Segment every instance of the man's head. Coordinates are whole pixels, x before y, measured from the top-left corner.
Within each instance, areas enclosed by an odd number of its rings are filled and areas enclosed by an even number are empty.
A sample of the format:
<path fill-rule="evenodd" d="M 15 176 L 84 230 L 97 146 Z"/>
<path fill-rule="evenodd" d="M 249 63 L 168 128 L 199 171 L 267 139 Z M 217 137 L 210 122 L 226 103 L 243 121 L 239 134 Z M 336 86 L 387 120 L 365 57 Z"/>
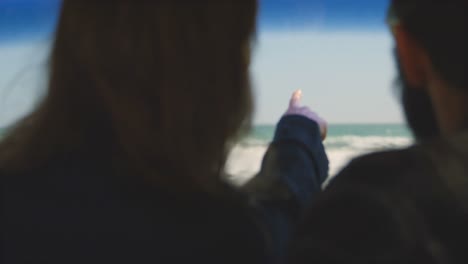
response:
<path fill-rule="evenodd" d="M 416 137 L 421 140 L 444 134 L 453 133 L 463 128 L 468 115 L 468 107 L 464 107 L 468 94 L 468 76 L 466 72 L 468 64 L 468 18 L 465 16 L 468 4 L 465 0 L 392 0 L 392 4 L 389 14 L 389 22 L 397 45 L 396 54 L 399 71 L 399 84 L 402 90 L 402 101 L 408 122 Z"/>

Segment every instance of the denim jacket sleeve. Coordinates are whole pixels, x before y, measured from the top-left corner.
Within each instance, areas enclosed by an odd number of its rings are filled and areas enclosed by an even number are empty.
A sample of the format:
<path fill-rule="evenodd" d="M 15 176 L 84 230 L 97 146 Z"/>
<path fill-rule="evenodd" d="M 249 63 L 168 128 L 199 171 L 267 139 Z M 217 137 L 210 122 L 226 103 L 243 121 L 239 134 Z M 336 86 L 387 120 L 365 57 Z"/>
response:
<path fill-rule="evenodd" d="M 274 138 L 263 159 L 261 170 L 244 188 L 251 200 L 251 204 L 256 212 L 257 218 L 267 237 L 271 248 L 278 257 L 283 255 L 291 233 L 302 214 L 321 190 L 322 183 L 326 180 L 328 173 L 328 159 L 326 155 L 317 123 L 304 117 L 296 115 L 282 117 L 277 126 Z"/>

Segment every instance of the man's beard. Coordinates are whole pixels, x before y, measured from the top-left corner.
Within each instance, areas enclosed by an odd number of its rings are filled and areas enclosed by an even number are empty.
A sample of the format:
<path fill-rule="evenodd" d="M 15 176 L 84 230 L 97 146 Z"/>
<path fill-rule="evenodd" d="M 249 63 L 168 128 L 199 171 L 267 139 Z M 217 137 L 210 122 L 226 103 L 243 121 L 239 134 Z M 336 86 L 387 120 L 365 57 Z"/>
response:
<path fill-rule="evenodd" d="M 398 55 L 396 53 L 395 56 L 399 74 L 396 84 L 401 96 L 401 101 L 404 111 L 407 123 L 411 130 L 416 140 L 420 142 L 432 139 L 440 136 L 440 131 L 432 103 L 426 89 L 422 87 L 415 87 L 409 84 L 405 77 Z"/>

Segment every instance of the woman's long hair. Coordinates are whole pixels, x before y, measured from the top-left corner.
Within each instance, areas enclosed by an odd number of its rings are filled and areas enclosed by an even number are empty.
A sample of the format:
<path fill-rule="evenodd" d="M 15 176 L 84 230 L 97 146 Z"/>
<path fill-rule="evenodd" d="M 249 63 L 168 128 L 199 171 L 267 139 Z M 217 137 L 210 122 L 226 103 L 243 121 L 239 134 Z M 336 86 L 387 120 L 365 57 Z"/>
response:
<path fill-rule="evenodd" d="M 171 0 L 100 0 L 96 1 L 64 0 L 50 60 L 50 78 L 47 96 L 34 112 L 16 125 L 0 146 L 0 166 L 2 170 L 15 172 L 37 168 L 59 156 L 74 153 L 86 153 L 90 158 L 109 159 L 120 167 L 131 168 L 132 174 L 138 173 L 162 185 L 206 187 L 216 180 L 224 166 L 229 144 L 242 130 L 250 125 L 252 103 L 249 73 L 250 48 L 255 32 L 257 5 L 256 0 L 207 0 L 193 1 Z"/>

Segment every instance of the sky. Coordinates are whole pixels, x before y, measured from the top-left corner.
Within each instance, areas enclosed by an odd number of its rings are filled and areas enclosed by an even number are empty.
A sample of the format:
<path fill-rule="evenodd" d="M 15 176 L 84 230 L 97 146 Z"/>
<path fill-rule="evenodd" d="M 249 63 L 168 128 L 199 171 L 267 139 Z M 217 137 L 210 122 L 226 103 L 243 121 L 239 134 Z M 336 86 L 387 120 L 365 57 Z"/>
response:
<path fill-rule="evenodd" d="M 274 124 L 285 110 L 291 93 L 296 89 L 302 89 L 304 96 L 303 103 L 316 111 L 331 123 L 401 123 L 403 119 L 392 87 L 395 71 L 392 55 L 393 43 L 384 21 L 388 0 L 261 0 L 260 6 L 258 38 L 254 48 L 254 55 L 252 69 L 256 103 L 255 124 Z M 59 12 L 60 0 L 0 0 L 0 127 L 10 124 L 29 111 L 45 91 L 47 81 L 45 77 L 48 51 Z"/>

